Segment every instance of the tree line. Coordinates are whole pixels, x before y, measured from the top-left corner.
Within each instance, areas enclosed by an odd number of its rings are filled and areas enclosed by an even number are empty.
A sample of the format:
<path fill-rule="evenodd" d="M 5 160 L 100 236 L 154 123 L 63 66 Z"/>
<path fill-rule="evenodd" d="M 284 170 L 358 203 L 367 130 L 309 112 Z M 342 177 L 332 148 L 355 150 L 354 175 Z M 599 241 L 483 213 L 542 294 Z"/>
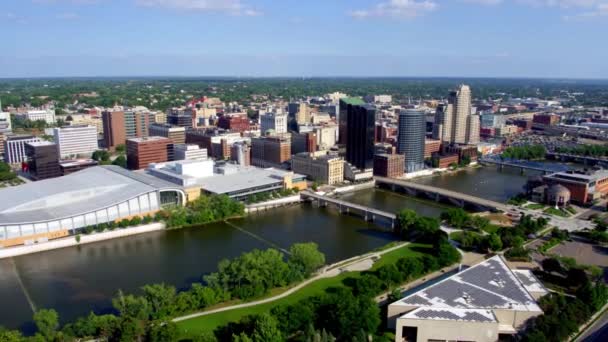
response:
<path fill-rule="evenodd" d="M 537 145 L 512 146 L 505 149 L 501 154 L 501 158 L 521 160 L 540 160 L 545 159 L 546 153 L 547 152 L 545 146 L 536 144 Z"/>
<path fill-rule="evenodd" d="M 99 315 L 92 313 L 60 328 L 58 313 L 54 310 L 40 310 L 34 314 L 34 321 L 37 328 L 36 334 L 31 337 L 25 337 L 19 332 L 0 328 L 0 342 L 70 341 L 86 338 L 97 338 L 112 341 L 173 341 L 179 339 L 179 332 L 176 325 L 169 320 L 173 317 L 201 310 L 232 299 L 248 299 L 266 294 L 270 289 L 280 286 L 285 286 L 308 277 L 325 263 L 325 257 L 314 243 L 292 244 L 286 259 L 282 253 L 274 249 L 269 249 L 264 251 L 256 250 L 245 253 L 232 260 L 222 260 L 218 266 L 218 271 L 203 278 L 203 282 L 194 284 L 186 291 L 178 292 L 175 287 L 164 284 L 154 284 L 142 286 L 140 295 L 119 293 L 111 302 L 116 314 Z"/>
<path fill-rule="evenodd" d="M 555 148 L 555 153 L 570 154 L 575 155 L 597 157 L 601 157 L 608 156 L 608 145 L 597 145 L 583 144 L 579 144 L 575 146 L 560 146 Z"/>

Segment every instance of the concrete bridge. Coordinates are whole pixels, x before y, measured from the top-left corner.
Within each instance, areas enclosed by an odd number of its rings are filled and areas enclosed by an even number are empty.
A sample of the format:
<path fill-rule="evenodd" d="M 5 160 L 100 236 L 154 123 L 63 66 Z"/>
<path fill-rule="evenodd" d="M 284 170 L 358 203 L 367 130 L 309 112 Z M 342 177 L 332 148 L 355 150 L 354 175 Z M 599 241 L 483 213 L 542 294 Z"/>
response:
<path fill-rule="evenodd" d="M 382 177 L 375 177 L 377 186 L 384 186 L 394 191 L 401 189 L 407 193 L 414 196 L 422 194 L 439 202 L 442 199 L 446 199 L 455 204 L 461 207 L 469 205 L 494 211 L 499 211 L 508 212 L 511 208 L 506 204 L 497 202 L 445 189 L 413 182 L 404 180 L 393 179 Z"/>
<path fill-rule="evenodd" d="M 324 196 L 308 191 L 304 191 L 300 193 L 302 200 L 305 200 L 318 203 L 319 206 L 331 206 L 337 209 L 340 213 L 358 215 L 368 222 L 381 223 L 388 224 L 392 230 L 396 227 L 396 214 L 383 211 L 373 208 L 349 202 L 334 198 Z"/>
<path fill-rule="evenodd" d="M 483 158 L 479 160 L 479 164 L 485 165 L 492 164 L 497 165 L 499 170 L 502 171 L 506 167 L 519 168 L 522 174 L 523 174 L 525 170 L 530 170 L 542 172 L 544 174 L 559 172 L 568 170 L 568 168 L 562 170 L 558 170 L 547 166 L 547 167 L 532 165 L 525 164 L 516 162 L 506 161 L 496 159 L 488 158 Z"/>

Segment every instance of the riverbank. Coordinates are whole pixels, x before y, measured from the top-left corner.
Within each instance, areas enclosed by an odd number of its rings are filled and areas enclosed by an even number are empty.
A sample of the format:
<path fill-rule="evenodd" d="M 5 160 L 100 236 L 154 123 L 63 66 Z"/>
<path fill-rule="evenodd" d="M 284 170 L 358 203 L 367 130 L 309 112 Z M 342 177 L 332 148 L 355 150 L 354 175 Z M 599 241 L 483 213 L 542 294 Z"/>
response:
<path fill-rule="evenodd" d="M 110 231 L 106 231 L 99 233 L 93 233 L 89 235 L 80 235 L 80 241 L 78 242 L 74 234 L 64 238 L 53 240 L 47 242 L 0 249 L 0 259 L 8 258 L 47 251 L 103 241 L 157 231 L 165 229 L 165 224 L 158 222 L 145 225 L 123 229 L 118 229 Z"/>

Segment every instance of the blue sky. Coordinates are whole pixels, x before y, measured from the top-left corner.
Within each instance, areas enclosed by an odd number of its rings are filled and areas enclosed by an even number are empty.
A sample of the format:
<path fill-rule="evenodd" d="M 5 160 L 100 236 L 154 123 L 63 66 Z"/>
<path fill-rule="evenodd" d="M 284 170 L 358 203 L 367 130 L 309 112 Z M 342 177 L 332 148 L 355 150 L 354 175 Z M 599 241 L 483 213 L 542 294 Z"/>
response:
<path fill-rule="evenodd" d="M 3 44 L 0 55 L 0 77 L 95 76 L 349 76 L 444 76 L 608 78 L 608 0 L 244 0 L 2 0 L 0 6 L 0 28 Z"/>

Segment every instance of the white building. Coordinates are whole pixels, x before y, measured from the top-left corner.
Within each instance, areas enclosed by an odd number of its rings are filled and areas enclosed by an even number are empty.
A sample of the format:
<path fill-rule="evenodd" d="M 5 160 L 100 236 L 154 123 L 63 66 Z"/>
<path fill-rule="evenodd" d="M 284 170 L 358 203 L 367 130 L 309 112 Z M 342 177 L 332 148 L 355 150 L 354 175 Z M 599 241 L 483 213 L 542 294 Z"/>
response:
<path fill-rule="evenodd" d="M 52 129 L 55 142 L 58 146 L 59 150 L 60 158 L 79 156 L 89 156 L 98 149 L 98 142 L 97 127 L 88 125 L 84 125 L 80 126 L 72 126 Z"/>
<path fill-rule="evenodd" d="M 176 161 L 183 160 L 208 160 L 208 153 L 206 148 L 201 148 L 195 144 L 178 144 L 174 146 L 174 157 Z"/>
<path fill-rule="evenodd" d="M 261 125 L 261 131 L 263 135 L 269 130 L 274 130 L 277 134 L 286 133 L 288 132 L 287 126 L 288 122 L 288 118 L 287 115 L 280 113 L 266 113 L 260 117 Z"/>
<path fill-rule="evenodd" d="M 331 125 L 321 126 L 314 128 L 314 132 L 316 133 L 317 139 L 317 145 L 319 150 L 327 150 L 336 145 L 337 137 L 338 126 L 334 124 Z"/>
<path fill-rule="evenodd" d="M 425 288 L 389 305 L 387 314 L 389 327 L 396 329 L 395 339 L 399 342 L 424 341 L 466 341 L 493 342 L 510 338 L 524 327 L 527 321 L 543 313 L 536 300 L 548 292 L 529 270 L 511 270 L 501 256 L 495 256 L 452 276 Z"/>
<path fill-rule="evenodd" d="M 27 157 L 25 151 L 25 144 L 33 142 L 38 142 L 42 140 L 38 138 L 33 136 L 8 136 L 4 143 L 4 159 L 6 163 L 13 164 L 17 164 L 26 161 Z"/>
<path fill-rule="evenodd" d="M 180 161 L 161 163 L 151 163 L 146 170 L 147 173 L 156 177 L 179 185 L 185 187 L 193 187 L 200 183 L 200 180 L 214 175 L 214 160 L 182 160 Z"/>
<path fill-rule="evenodd" d="M 6 112 L 1 112 L 0 110 L 0 133 L 10 133 L 12 130 L 12 126 L 11 122 L 10 113 Z"/>
<path fill-rule="evenodd" d="M 53 109 L 47 109 L 43 110 L 30 110 L 24 113 L 18 114 L 16 115 L 24 119 L 26 119 L 32 121 L 37 121 L 39 120 L 44 121 L 47 123 L 55 123 L 56 121 L 55 114 L 55 110 Z"/>

